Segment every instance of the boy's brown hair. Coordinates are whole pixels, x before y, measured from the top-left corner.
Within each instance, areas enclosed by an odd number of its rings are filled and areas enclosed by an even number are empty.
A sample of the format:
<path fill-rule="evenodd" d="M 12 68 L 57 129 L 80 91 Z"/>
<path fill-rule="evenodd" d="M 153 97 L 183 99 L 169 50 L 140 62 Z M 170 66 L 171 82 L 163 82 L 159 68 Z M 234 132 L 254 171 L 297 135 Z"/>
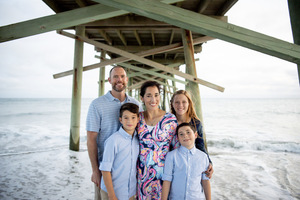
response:
<path fill-rule="evenodd" d="M 184 122 L 185 123 L 181 123 L 181 124 L 177 126 L 176 131 L 176 135 L 178 135 L 178 132 L 179 128 L 186 126 L 188 126 L 192 129 L 195 134 L 197 131 L 195 127 L 196 126 L 191 125 L 191 124 Z"/>
<path fill-rule="evenodd" d="M 122 105 L 120 109 L 120 112 L 119 117 L 122 118 L 124 111 L 127 111 L 125 110 L 132 112 L 130 113 L 135 113 L 138 117 L 139 115 L 139 106 L 133 103 L 126 103 Z"/>

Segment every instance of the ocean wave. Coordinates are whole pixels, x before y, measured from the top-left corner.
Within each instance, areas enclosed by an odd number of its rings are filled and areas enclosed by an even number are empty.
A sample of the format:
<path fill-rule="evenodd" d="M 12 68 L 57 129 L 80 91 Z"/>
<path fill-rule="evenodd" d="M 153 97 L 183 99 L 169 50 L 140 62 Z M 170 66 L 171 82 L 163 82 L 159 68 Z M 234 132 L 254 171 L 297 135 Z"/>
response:
<path fill-rule="evenodd" d="M 26 154 L 32 154 L 45 152 L 54 151 L 62 149 L 69 149 L 68 146 L 69 145 L 61 145 L 59 146 L 54 146 L 46 148 L 36 149 L 30 149 L 21 151 L 15 150 L 4 150 L 1 152 L 0 153 L 0 157 L 7 156 L 23 155 Z M 87 149 L 88 148 L 80 146 L 80 151 L 87 151 Z"/>
<path fill-rule="evenodd" d="M 67 112 L 63 111 L 50 111 L 48 112 L 42 111 L 40 112 L 31 112 L 19 113 L 15 113 L 0 115 L 0 117 L 16 117 L 37 116 L 54 116 L 60 114 L 64 114 Z"/>
<path fill-rule="evenodd" d="M 300 154 L 300 143 L 294 142 L 288 142 L 268 141 L 246 141 L 227 139 L 221 139 L 223 140 L 218 140 L 208 141 L 208 145 L 209 147 L 220 148 L 224 149 L 225 148 L 229 149 L 242 150 L 262 151 L 279 152 L 284 152 L 295 153 Z"/>

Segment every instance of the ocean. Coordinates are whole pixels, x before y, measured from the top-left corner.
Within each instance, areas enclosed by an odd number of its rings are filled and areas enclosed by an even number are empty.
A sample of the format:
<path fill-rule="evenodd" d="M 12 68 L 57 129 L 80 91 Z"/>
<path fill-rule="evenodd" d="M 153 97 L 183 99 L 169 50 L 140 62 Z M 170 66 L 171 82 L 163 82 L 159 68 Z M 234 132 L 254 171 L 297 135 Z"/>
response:
<path fill-rule="evenodd" d="M 212 194 L 212 200 L 251 200 L 255 199 L 268 200 L 280 199 L 285 200 L 300 199 L 300 99 L 202 99 L 202 105 L 204 124 L 207 140 L 208 149 L 214 168 L 214 173 L 211 180 Z M 90 180 L 91 170 L 86 144 L 85 120 L 88 107 L 92 99 L 83 99 L 81 109 L 81 121 L 80 152 L 69 151 L 69 135 L 71 99 L 0 99 L 0 200 L 17 199 L 93 199 L 94 191 L 93 184 Z"/>

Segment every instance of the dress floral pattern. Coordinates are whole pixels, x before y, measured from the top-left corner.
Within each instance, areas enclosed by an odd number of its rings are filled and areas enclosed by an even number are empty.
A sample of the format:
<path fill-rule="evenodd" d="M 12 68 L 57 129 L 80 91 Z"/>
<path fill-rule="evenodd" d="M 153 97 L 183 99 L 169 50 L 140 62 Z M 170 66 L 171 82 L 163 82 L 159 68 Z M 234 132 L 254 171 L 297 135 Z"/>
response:
<path fill-rule="evenodd" d="M 179 148 L 179 143 L 175 134 L 177 123 L 176 116 L 170 113 L 166 113 L 160 121 L 156 125 L 150 132 L 147 126 L 144 117 L 144 112 L 140 112 L 140 120 L 138 126 L 138 133 L 140 148 L 140 152 L 138 160 L 138 200 L 152 200 L 161 199 L 162 189 L 162 180 L 163 169 L 165 161 L 166 155 L 170 150 L 170 148 Z"/>

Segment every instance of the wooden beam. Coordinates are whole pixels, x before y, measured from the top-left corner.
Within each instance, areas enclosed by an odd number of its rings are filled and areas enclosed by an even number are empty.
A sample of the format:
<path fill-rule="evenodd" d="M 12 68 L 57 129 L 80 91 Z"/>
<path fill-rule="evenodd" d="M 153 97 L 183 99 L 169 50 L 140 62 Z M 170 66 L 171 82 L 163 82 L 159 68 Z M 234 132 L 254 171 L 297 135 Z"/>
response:
<path fill-rule="evenodd" d="M 125 51 L 127 51 L 133 53 L 137 53 L 137 52 L 150 50 L 155 48 L 164 47 L 162 46 L 142 46 L 132 45 L 128 46 L 118 45 L 114 45 L 115 48 L 121 49 Z M 176 49 L 172 51 L 169 52 L 172 53 L 183 53 L 183 50 L 181 49 Z M 195 52 L 199 53 L 200 51 L 201 53 L 202 47 L 200 46 L 195 46 L 194 49 L 195 47 Z M 91 39 L 93 38 L 88 38 Z"/>
<path fill-rule="evenodd" d="M 96 5 L 82 8 L 81 8 L 61 13 L 22 22 L 5 26 L 0 27 L 0 42 L 3 42 L 34 35 L 51 31 L 70 27 L 89 22 L 91 21 L 104 19 L 120 15 L 126 14 L 129 12 L 99 4 Z"/>
<path fill-rule="evenodd" d="M 155 1 L 131 0 L 132 1 L 116 0 L 93 0 L 95 1 L 110 6 L 128 11 L 139 15 L 146 16 L 150 18 L 168 23 L 189 30 L 223 40 L 232 43 L 251 49 L 273 56 L 295 63 L 300 64 L 300 46 L 253 31 L 231 24 L 220 21 L 204 15 L 170 5 Z"/>
<path fill-rule="evenodd" d="M 59 3 L 58 5 L 55 1 L 51 0 L 43 0 L 43 2 L 49 6 L 55 13 L 59 13 L 64 11 L 63 10 L 59 5 Z"/>
<path fill-rule="evenodd" d="M 174 67 L 172 68 L 177 67 L 181 65 L 181 63 L 174 63 L 167 66 L 170 67 Z M 144 74 L 143 72 L 135 72 L 135 74 L 131 76 L 138 76 Z M 157 72 L 161 70 L 154 68 L 153 68 L 148 70 L 152 71 Z M 184 85 L 188 83 L 184 81 L 183 82 Z M 178 81 L 176 80 L 172 79 L 174 80 L 172 81 Z M 174 78 L 173 74 L 172 77 Z M 131 75 L 127 76 L 130 77 L 130 76 Z M 162 73 L 165 74 L 167 73 Z"/>
<path fill-rule="evenodd" d="M 158 31 L 165 30 L 172 30 L 177 31 L 179 35 L 180 34 L 181 28 L 167 23 L 147 18 L 147 17 L 135 15 L 134 17 L 128 16 L 119 16 L 98 21 L 91 22 L 86 24 L 81 24 L 85 26 L 87 31 L 95 31 L 99 30 L 99 28 L 102 30 L 116 30 L 116 29 L 124 31 L 124 30 L 128 31 L 137 30 L 135 29 L 142 30 L 160 30 Z M 226 16 L 221 16 L 209 15 L 209 17 L 228 22 L 228 17 Z"/>
<path fill-rule="evenodd" d="M 155 31 L 151 30 L 151 33 L 153 46 L 155 46 L 155 37 L 154 32 Z"/>
<path fill-rule="evenodd" d="M 222 92 L 224 91 L 224 88 L 215 84 L 209 82 L 198 78 L 194 76 L 176 70 L 155 62 L 125 51 L 116 48 L 102 43 L 91 40 L 85 37 L 77 36 L 74 35 L 70 33 L 64 32 L 64 35 L 72 35 L 78 40 L 86 42 L 95 46 L 96 47 L 115 53 L 120 55 L 140 62 L 150 66 L 176 75 L 205 86 L 216 90 Z"/>
<path fill-rule="evenodd" d="M 99 4 L 95 5 L 68 11 L 57 14 L 26 21 L 18 23 L 0 27 L 0 42 L 4 42 L 33 35 L 39 34 L 55 30 L 62 29 L 79 25 L 94 21 L 110 18 L 121 15 L 127 14 L 130 12 L 126 11 L 117 9 L 103 5 Z M 170 4 L 178 2 L 183 0 L 161 0 L 165 3 L 170 3 Z"/>
<path fill-rule="evenodd" d="M 172 44 L 174 36 L 174 30 L 172 30 L 170 37 L 169 44 Z"/>
<path fill-rule="evenodd" d="M 143 76 L 143 74 L 148 74 L 161 78 L 166 79 L 170 79 L 170 80 L 178 82 L 184 84 L 184 85 L 188 83 L 182 80 L 178 79 L 168 75 L 164 75 L 167 73 L 157 73 L 158 69 L 146 69 L 131 65 L 132 64 L 124 63 L 117 64 L 125 68 L 131 69 L 137 71 L 141 72 L 139 73 L 135 73 L 135 76 Z M 174 63 L 170 65 L 167 66 L 170 67 L 174 67 L 180 65 L 180 63 Z M 105 57 L 104 59 L 101 55 L 101 60 L 107 60 Z"/>
<path fill-rule="evenodd" d="M 222 16 L 226 14 L 226 12 L 239 0 L 227 0 L 225 4 L 223 4 L 223 6 L 218 10 L 219 11 L 215 14 L 218 15 Z"/>
<path fill-rule="evenodd" d="M 83 0 L 75 0 L 76 2 L 79 6 L 80 7 L 84 7 L 88 4 Z"/>
<path fill-rule="evenodd" d="M 104 30 L 99 30 L 99 32 L 101 35 L 109 45 L 112 45 L 112 41 L 110 37 L 108 36 Z"/>
<path fill-rule="evenodd" d="M 137 30 L 134 30 L 134 34 L 136 39 L 140 46 L 142 46 L 142 43 L 138 33 Z"/>
<path fill-rule="evenodd" d="M 124 45 L 125 46 L 127 46 L 127 42 L 125 37 L 120 30 L 117 30 L 117 33 L 119 37 Z"/>
<path fill-rule="evenodd" d="M 174 44 L 165 46 L 137 53 L 136 55 L 139 56 L 147 56 L 159 53 L 167 52 L 168 51 L 172 51 L 178 48 L 182 48 L 182 43 L 176 43 Z M 110 60 L 95 64 L 90 65 L 83 68 L 83 71 L 87 71 L 90 70 L 109 65 L 125 62 L 131 60 L 130 58 L 123 57 L 119 57 L 121 58 L 118 58 Z M 67 71 L 55 74 L 53 76 L 54 79 L 59 78 L 73 74 L 73 70 L 69 70 Z M 194 40 L 194 44 L 198 43 L 199 44 L 213 39 L 213 38 L 206 36 L 202 37 L 201 37 Z M 68 37 L 70 37 L 74 39 L 77 38 L 72 34 L 68 33 L 64 31 L 58 31 L 58 33 Z"/>
<path fill-rule="evenodd" d="M 198 9 L 198 13 L 202 14 L 206 9 L 208 6 L 212 1 L 213 0 L 203 0 L 200 2 L 200 6 L 199 4 L 197 11 Z"/>
<path fill-rule="evenodd" d="M 154 71 L 145 69 L 144 68 L 140 68 L 126 63 L 121 63 L 117 64 L 120 65 L 126 68 L 135 70 L 140 72 L 144 72 L 142 74 L 138 74 L 136 75 L 142 77 L 144 73 L 145 74 L 149 74 L 160 78 L 173 80 L 174 81 L 179 82 L 185 85 L 186 83 L 185 81 L 177 79 L 167 75 L 161 74 L 163 73 L 158 73 Z"/>

